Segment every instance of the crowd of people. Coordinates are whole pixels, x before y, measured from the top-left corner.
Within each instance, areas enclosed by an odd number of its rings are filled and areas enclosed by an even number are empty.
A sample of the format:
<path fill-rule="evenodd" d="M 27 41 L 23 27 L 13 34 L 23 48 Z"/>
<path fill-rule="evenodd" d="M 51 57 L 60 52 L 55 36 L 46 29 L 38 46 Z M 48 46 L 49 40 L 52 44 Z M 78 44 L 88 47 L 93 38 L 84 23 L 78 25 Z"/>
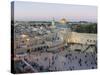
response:
<path fill-rule="evenodd" d="M 77 70 L 90 69 L 96 69 L 97 67 L 97 54 L 94 52 L 88 52 L 84 53 L 80 52 L 81 53 L 74 51 L 69 51 L 71 52 L 65 51 L 61 52 L 63 53 L 57 53 L 41 52 L 43 53 L 39 52 L 33 52 L 23 57 L 24 60 L 29 64 L 36 70 L 38 71 L 32 71 L 30 67 L 29 69 L 30 66 L 26 65 L 25 64 L 25 63 L 21 61 L 21 64 L 19 64 L 18 64 L 19 62 L 14 66 L 17 66 L 18 67 L 18 65 L 19 65 L 19 69 L 20 68 L 23 68 L 20 70 L 24 73 L 25 72 L 44 72 L 59 71 L 73 70 Z M 25 65 L 26 66 L 28 67 L 26 69 Z M 16 67 L 15 71 L 17 69 Z M 28 71 L 29 70 L 31 71 Z"/>

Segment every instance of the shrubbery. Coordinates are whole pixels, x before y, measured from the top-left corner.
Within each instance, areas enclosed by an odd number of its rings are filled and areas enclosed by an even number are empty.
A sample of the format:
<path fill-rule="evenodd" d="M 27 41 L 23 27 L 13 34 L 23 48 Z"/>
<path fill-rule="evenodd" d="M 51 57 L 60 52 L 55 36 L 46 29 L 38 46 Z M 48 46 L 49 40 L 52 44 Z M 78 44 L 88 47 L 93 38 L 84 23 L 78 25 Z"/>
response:
<path fill-rule="evenodd" d="M 78 25 L 75 27 L 71 29 L 75 31 L 77 31 L 75 32 L 86 33 L 97 33 L 97 23 L 93 23 L 91 24 L 86 24 Z"/>

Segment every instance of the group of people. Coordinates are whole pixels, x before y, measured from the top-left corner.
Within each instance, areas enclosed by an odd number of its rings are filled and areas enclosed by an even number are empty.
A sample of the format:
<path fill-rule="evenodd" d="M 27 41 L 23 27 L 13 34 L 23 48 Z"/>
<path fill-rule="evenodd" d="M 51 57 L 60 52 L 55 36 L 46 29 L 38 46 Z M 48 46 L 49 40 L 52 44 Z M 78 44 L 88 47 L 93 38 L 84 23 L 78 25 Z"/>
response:
<path fill-rule="evenodd" d="M 95 52 L 86 52 L 82 53 L 84 52 L 69 51 L 63 51 L 58 53 L 46 52 L 30 52 L 30 49 L 29 51 L 28 49 L 27 54 L 23 59 L 29 64 L 36 70 L 39 72 L 47 72 L 56 71 L 60 71 L 75 70 L 90 69 L 96 69 L 97 67 L 97 53 Z M 23 67 L 22 65 L 18 66 L 20 67 L 22 66 L 24 72 L 26 71 L 27 73 L 30 68 L 28 66 L 28 70 L 25 66 Z M 30 72 L 34 72 L 36 71 L 32 71 Z M 23 62 L 22 63 L 23 65 Z"/>
<path fill-rule="evenodd" d="M 35 55 L 31 55 L 31 57 L 29 57 L 29 59 L 31 63 L 32 66 L 33 62 L 37 64 L 38 64 L 38 69 L 40 65 L 41 67 L 42 65 L 42 69 L 38 71 L 41 71 L 39 72 L 46 71 L 56 71 L 71 70 L 75 70 L 88 69 L 92 69 L 97 68 L 97 58 L 96 53 L 91 53 L 93 52 L 88 53 L 84 53 L 72 52 L 68 52 L 64 54 L 66 55 L 56 54 L 58 53 L 52 54 L 51 52 L 51 54 L 47 52 L 43 53 L 41 53 L 34 56 Z"/>

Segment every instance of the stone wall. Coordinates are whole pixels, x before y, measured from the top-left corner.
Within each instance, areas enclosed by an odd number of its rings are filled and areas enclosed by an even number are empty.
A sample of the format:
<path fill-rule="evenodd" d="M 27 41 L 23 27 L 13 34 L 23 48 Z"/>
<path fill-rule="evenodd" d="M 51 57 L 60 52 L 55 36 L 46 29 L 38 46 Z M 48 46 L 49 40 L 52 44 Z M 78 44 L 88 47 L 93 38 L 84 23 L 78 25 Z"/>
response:
<path fill-rule="evenodd" d="M 97 34 L 94 34 L 84 33 L 70 32 L 70 34 L 68 35 L 66 35 L 66 42 L 69 43 L 74 43 L 87 44 L 96 44 L 97 42 Z"/>

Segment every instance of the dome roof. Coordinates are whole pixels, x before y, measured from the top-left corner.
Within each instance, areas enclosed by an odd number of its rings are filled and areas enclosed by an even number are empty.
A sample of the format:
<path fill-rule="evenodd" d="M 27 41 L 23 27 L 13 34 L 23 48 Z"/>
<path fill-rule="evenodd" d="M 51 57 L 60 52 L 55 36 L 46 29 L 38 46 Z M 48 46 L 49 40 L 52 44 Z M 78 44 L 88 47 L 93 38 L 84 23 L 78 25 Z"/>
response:
<path fill-rule="evenodd" d="M 62 18 L 60 21 L 60 23 L 64 24 L 68 21 L 64 18 Z"/>

